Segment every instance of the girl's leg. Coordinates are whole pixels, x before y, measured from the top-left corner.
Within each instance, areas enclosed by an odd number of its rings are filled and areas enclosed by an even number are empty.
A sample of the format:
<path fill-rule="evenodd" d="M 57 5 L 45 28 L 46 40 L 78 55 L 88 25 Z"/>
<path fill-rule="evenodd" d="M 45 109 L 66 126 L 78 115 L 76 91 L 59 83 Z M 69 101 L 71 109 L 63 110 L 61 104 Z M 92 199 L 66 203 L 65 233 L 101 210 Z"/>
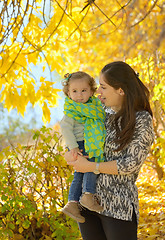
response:
<path fill-rule="evenodd" d="M 96 180 L 98 175 L 95 174 L 91 172 L 86 172 L 88 173 L 84 173 L 83 180 L 83 188 L 82 192 L 84 193 L 85 192 L 89 192 L 93 194 L 96 193 Z M 94 162 L 95 160 L 95 158 L 90 158 L 89 161 Z"/>
<path fill-rule="evenodd" d="M 103 211 L 103 208 L 95 198 L 94 194 L 96 193 L 96 183 L 97 175 L 91 172 L 86 172 L 88 173 L 84 173 L 83 182 L 83 194 L 80 200 L 80 204 L 86 208 L 92 211 L 99 212 Z M 89 160 L 94 162 L 95 160 L 96 159 L 92 158 Z"/>
<path fill-rule="evenodd" d="M 73 180 L 69 191 L 68 202 L 64 207 L 62 210 L 62 212 L 75 220 L 82 223 L 85 222 L 85 219 L 82 215 L 81 217 L 79 206 L 79 200 L 82 193 L 82 187 L 83 173 L 75 172 L 74 174 L 74 178 Z"/>
<path fill-rule="evenodd" d="M 85 223 L 79 223 L 79 227 L 83 240 L 107 240 L 106 235 L 105 237 L 104 229 L 103 229 L 101 221 L 97 214 L 86 209 L 82 209 L 81 215 L 84 217 L 85 217 Z"/>
<path fill-rule="evenodd" d="M 79 201 L 80 197 L 82 194 L 82 190 L 83 176 L 84 174 L 80 172 L 76 172 L 75 170 L 74 174 L 74 178 L 71 184 L 71 186 L 69 192 L 68 201 Z M 79 149 L 83 151 L 83 154 L 85 150 L 84 147 L 84 141 L 78 141 Z"/>
<path fill-rule="evenodd" d="M 84 173 L 83 182 L 83 189 L 82 191 L 83 193 L 88 192 L 94 194 L 96 193 L 96 183 L 97 175 L 91 172 L 86 172 L 88 173 Z"/>
<path fill-rule="evenodd" d="M 80 197 L 82 193 L 82 187 L 83 177 L 83 173 L 79 172 L 76 172 L 75 170 L 74 174 L 74 178 L 71 184 L 71 186 L 69 192 L 68 201 L 79 201 Z"/>

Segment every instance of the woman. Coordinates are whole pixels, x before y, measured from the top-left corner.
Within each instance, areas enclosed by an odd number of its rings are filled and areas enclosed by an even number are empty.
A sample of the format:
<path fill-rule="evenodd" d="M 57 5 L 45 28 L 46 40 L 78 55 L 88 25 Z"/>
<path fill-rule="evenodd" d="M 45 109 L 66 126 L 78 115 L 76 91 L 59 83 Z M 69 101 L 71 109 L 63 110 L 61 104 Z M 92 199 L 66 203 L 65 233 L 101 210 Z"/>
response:
<path fill-rule="evenodd" d="M 126 63 L 118 61 L 108 64 L 101 70 L 100 79 L 100 85 L 98 91 L 100 99 L 105 106 L 106 116 L 105 125 L 107 134 L 106 136 L 104 149 L 106 161 L 98 164 L 94 162 L 89 162 L 85 157 L 80 156 L 76 159 L 68 152 L 65 156 L 68 164 L 73 166 L 77 172 L 91 172 L 100 173 L 96 186 L 96 193 L 100 203 L 104 208 L 103 212 L 96 213 L 82 208 L 82 214 L 85 218 L 85 223 L 79 224 L 80 231 L 84 240 L 137 240 L 137 225 L 139 217 L 138 200 L 138 192 L 135 183 L 141 167 L 149 152 L 154 137 L 152 123 L 152 113 L 149 102 L 149 91 L 140 80 L 138 76 L 132 68 Z"/>

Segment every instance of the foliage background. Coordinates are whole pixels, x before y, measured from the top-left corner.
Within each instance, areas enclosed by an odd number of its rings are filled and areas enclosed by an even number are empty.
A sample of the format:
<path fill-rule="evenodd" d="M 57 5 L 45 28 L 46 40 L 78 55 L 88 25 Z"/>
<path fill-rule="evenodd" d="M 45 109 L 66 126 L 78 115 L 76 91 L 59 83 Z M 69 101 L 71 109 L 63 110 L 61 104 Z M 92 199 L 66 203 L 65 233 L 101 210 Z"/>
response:
<path fill-rule="evenodd" d="M 0 88 L 1 92 L 0 101 L 7 110 L 16 109 L 23 117 L 29 103 L 34 107 L 38 104 L 42 110 L 43 121 L 45 124 L 51 120 L 51 113 L 50 109 L 55 107 L 60 100 L 59 95 L 60 91 L 55 86 L 55 82 L 59 80 L 57 76 L 63 77 L 64 73 L 80 70 L 86 71 L 95 77 L 99 77 L 100 68 L 109 62 L 119 60 L 125 61 L 131 65 L 139 74 L 142 80 L 150 90 L 151 96 L 151 103 L 154 115 L 154 120 L 155 140 L 148 158 L 146 164 L 156 171 L 158 180 L 152 179 L 150 171 L 143 172 L 150 178 L 142 178 L 140 188 L 149 193 L 147 203 L 156 204 L 155 222 L 157 218 L 160 225 L 160 232 L 156 224 L 155 230 L 151 231 L 154 227 L 151 220 L 148 232 L 145 231 L 145 225 L 140 228 L 142 239 L 146 238 L 153 239 L 161 239 L 162 235 L 161 225 L 164 220 L 164 215 L 160 209 L 164 206 L 160 199 L 164 199 L 163 191 L 164 187 L 165 141 L 165 27 L 165 5 L 163 0 L 122 0 L 118 1 L 94 0 L 85 1 L 75 0 L 63 0 L 59 1 L 55 0 L 5 0 L 0 2 Z M 154 216 L 152 207 L 147 208 L 144 198 L 145 193 L 139 196 L 142 200 L 142 209 L 146 208 L 149 213 L 151 212 L 150 217 Z M 40 77 L 32 71 L 33 66 L 40 66 Z M 147 181 L 153 182 L 147 186 Z M 151 238 L 155 234 L 155 238 Z"/>
<path fill-rule="evenodd" d="M 34 240 L 69 239 L 77 239 L 79 234 L 76 222 L 63 215 L 60 210 L 66 204 L 70 181 L 72 181 L 71 168 L 67 166 L 63 156 L 64 150 L 61 143 L 61 137 L 57 131 L 45 127 L 43 127 L 34 133 L 33 137 L 28 145 L 23 145 L 19 143 L 3 149 L 0 154 L 1 165 L 0 166 L 0 173 L 1 177 L 0 186 L 0 239 L 21 239 L 19 240 L 28 239 Z"/>
<path fill-rule="evenodd" d="M 1 181 L 0 182 L 0 239 L 5 240 L 9 239 L 14 240 L 47 240 L 58 239 L 60 240 L 81 239 L 76 222 L 66 216 L 61 212 L 61 208 L 66 204 L 70 183 L 72 180 L 72 168 L 68 167 L 62 155 L 65 151 L 62 143 L 58 125 L 53 129 L 44 127 L 34 132 L 30 142 L 25 145 L 18 143 L 5 148 L 1 151 L 0 156 L 1 163 L 0 168 Z M 165 231 L 164 227 L 165 223 L 165 184 L 164 179 L 159 180 L 154 169 L 144 164 L 138 177 L 137 184 L 139 189 L 140 209 L 140 217 L 138 235 L 138 240 L 151 239 L 163 240 L 165 236 Z"/>
<path fill-rule="evenodd" d="M 55 0 L 17 0 L 14 2 L 10 0 L 1 2 L 0 37 L 1 50 L 0 65 L 0 75 L 1 79 L 0 83 L 1 95 L 0 100 L 9 111 L 15 107 L 23 116 L 29 102 L 34 106 L 38 103 L 42 110 L 44 123 L 50 122 L 51 116 L 50 109 L 57 105 L 57 101 L 59 94 L 59 90 L 55 88 L 56 73 L 60 74 L 62 80 L 63 73 L 81 70 L 87 71 L 95 77 L 99 77 L 100 67 L 111 61 L 122 60 L 130 64 L 140 75 L 140 77 L 149 88 L 151 93 L 151 101 L 154 114 L 155 140 L 155 146 L 152 152 L 153 157 L 151 163 L 156 170 L 160 179 L 163 177 L 165 137 L 165 97 L 164 93 L 165 89 L 165 49 L 164 45 L 165 31 L 165 5 L 163 0 L 146 1 L 142 0 L 130 0 L 110 1 L 100 0 L 94 1 L 66 0 L 59 1 Z M 31 69 L 33 65 L 39 65 L 41 69 L 41 75 L 39 79 L 32 73 Z M 49 70 L 49 78 L 45 73 L 46 69 Z"/>

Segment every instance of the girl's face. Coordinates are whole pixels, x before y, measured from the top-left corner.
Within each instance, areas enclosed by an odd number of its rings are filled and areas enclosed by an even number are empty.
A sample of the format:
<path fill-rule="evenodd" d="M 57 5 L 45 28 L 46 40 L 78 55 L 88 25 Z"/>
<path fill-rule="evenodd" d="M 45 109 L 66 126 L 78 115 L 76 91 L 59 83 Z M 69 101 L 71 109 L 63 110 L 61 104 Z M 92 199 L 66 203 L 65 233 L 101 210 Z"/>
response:
<path fill-rule="evenodd" d="M 84 78 L 85 79 L 79 79 L 71 80 L 69 84 L 69 90 L 68 94 L 69 98 L 71 98 L 73 101 L 82 103 L 86 103 L 88 100 L 93 94 L 91 90 L 91 87 L 89 85 L 88 80 Z"/>
<path fill-rule="evenodd" d="M 99 81 L 100 85 L 97 91 L 98 95 L 99 93 L 100 95 L 99 97 L 101 101 L 105 106 L 110 107 L 116 112 L 120 110 L 122 105 L 124 95 L 124 91 L 120 88 L 116 90 L 116 89 L 107 84 L 104 80 L 104 75 L 102 74 L 101 73 Z"/>

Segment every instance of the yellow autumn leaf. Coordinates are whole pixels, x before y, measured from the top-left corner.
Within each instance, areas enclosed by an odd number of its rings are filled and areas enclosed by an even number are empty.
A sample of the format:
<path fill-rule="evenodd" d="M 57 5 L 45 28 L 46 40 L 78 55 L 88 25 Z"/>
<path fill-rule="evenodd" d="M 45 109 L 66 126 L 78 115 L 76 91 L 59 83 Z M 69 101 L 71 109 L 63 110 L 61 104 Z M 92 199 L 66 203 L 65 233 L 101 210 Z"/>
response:
<path fill-rule="evenodd" d="M 74 7 L 72 10 L 72 12 L 76 12 L 81 13 L 79 12 L 83 9 L 79 7 Z"/>
<path fill-rule="evenodd" d="M 21 226 L 19 229 L 19 233 L 22 233 L 24 230 Z"/>
<path fill-rule="evenodd" d="M 45 101 L 42 108 L 43 114 L 43 115 L 42 119 L 45 125 L 48 121 L 49 123 L 51 118 L 50 117 L 51 114 L 46 102 Z"/>

